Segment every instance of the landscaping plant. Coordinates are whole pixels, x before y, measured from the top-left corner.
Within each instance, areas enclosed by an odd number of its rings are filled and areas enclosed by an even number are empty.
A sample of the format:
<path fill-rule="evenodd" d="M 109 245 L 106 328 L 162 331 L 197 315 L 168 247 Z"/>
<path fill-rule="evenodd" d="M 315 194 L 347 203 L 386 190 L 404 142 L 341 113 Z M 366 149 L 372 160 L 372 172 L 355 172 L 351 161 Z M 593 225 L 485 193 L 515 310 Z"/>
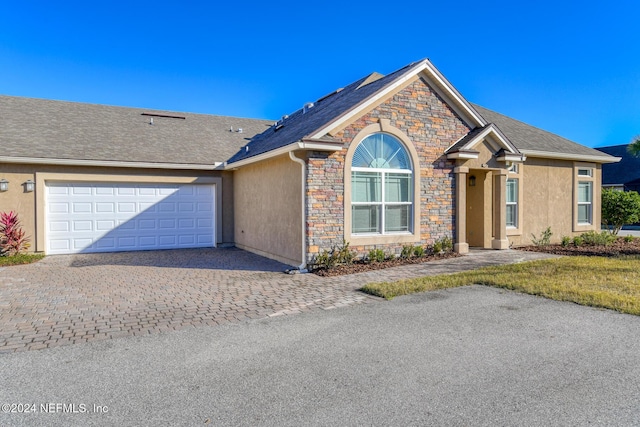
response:
<path fill-rule="evenodd" d="M 549 246 L 551 237 L 553 234 L 550 227 L 546 227 L 548 228 L 541 233 L 539 238 L 537 238 L 532 232 L 531 237 L 532 243 L 536 246 Z"/>
<path fill-rule="evenodd" d="M 368 254 L 368 258 L 367 258 L 369 262 L 382 262 L 386 259 L 386 255 L 382 249 L 371 249 Z"/>
<path fill-rule="evenodd" d="M 602 222 L 609 230 L 612 234 L 617 235 L 620 230 L 624 225 L 636 223 L 640 221 L 640 195 L 634 191 L 620 191 L 609 189 L 602 189 Z"/>
<path fill-rule="evenodd" d="M 18 254 L 27 250 L 30 245 L 29 240 L 26 236 L 16 212 L 11 211 L 9 212 L 0 212 L 0 256 L 12 256 Z"/>

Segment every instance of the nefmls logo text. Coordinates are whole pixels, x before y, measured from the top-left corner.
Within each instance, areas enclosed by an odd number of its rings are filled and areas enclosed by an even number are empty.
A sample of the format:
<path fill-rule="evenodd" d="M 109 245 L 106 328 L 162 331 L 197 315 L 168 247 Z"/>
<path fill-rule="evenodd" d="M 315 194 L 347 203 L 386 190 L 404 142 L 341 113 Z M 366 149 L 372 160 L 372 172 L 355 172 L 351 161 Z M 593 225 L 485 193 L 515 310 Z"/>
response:
<path fill-rule="evenodd" d="M 83 413 L 87 412 L 87 406 L 84 404 L 74 404 L 52 403 L 45 404 L 40 404 L 40 412 L 49 413 Z"/>

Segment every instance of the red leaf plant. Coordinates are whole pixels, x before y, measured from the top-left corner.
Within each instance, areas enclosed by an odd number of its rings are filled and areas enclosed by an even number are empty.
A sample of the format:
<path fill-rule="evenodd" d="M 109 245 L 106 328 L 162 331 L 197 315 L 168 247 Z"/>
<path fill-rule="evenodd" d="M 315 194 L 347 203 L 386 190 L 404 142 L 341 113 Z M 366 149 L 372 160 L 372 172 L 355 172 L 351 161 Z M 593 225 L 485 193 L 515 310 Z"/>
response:
<path fill-rule="evenodd" d="M 26 236 L 20 223 L 17 213 L 12 211 L 10 212 L 0 212 L 0 256 L 11 256 L 27 250 L 30 246 L 29 240 Z"/>

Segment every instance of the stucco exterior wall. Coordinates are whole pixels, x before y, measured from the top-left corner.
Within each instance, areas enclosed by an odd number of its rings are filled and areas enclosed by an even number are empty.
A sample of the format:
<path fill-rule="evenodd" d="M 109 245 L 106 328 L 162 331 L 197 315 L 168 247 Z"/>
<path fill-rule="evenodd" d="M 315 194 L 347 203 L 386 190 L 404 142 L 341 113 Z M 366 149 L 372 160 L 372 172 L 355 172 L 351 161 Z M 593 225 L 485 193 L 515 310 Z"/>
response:
<path fill-rule="evenodd" d="M 236 246 L 285 263 L 294 266 L 301 264 L 302 260 L 302 166 L 286 156 L 276 158 L 242 167 L 234 172 L 234 191 L 235 231 Z"/>
<path fill-rule="evenodd" d="M 560 243 L 562 236 L 574 236 L 590 230 L 600 231 L 600 195 L 601 165 L 590 164 L 594 171 L 593 210 L 593 217 L 592 224 L 588 226 L 576 226 L 575 222 L 576 208 L 576 187 L 578 178 L 576 174 L 577 163 L 572 161 L 535 158 L 528 158 L 521 168 L 521 180 L 522 202 L 520 207 L 522 223 L 521 234 L 510 234 L 508 238 L 511 244 L 516 246 L 532 244 L 531 234 L 540 235 L 547 227 L 551 227 L 552 235 L 552 243 Z"/>
<path fill-rule="evenodd" d="M 471 130 L 464 123 L 422 79 L 417 79 L 332 136 L 345 143 L 345 149 L 328 155 L 319 153 L 310 156 L 308 172 L 307 207 L 309 211 L 308 237 L 309 241 L 308 257 L 309 261 L 320 252 L 342 244 L 343 239 L 350 241 L 352 236 L 344 234 L 345 208 L 350 209 L 350 202 L 344 194 L 344 181 L 351 178 L 345 175 L 345 157 L 350 146 L 358 134 L 368 126 L 385 121 L 406 136 L 412 143 L 419 158 L 419 165 L 414 165 L 416 183 L 419 187 L 419 199 L 414 202 L 420 204 L 419 230 L 414 230 L 416 238 L 412 240 L 415 244 L 427 245 L 444 236 L 453 238 L 455 219 L 455 180 L 453 172 L 454 163 L 446 159 L 445 150 Z M 388 252 L 399 253 L 404 243 L 389 243 L 387 239 L 380 239 L 380 244 L 350 245 L 362 255 L 372 248 L 382 249 Z"/>
<path fill-rule="evenodd" d="M 45 221 L 45 192 L 44 185 L 46 181 L 125 182 L 203 184 L 215 183 L 217 200 L 216 207 L 217 244 L 230 244 L 234 243 L 233 180 L 233 173 L 217 171 L 117 168 L 21 164 L 1 163 L 0 168 L 0 177 L 9 181 L 9 191 L 0 193 L 0 211 L 16 211 L 31 242 L 30 251 L 44 251 L 45 243 L 44 225 Z M 25 193 L 23 183 L 30 179 L 36 183 L 35 192 Z"/>

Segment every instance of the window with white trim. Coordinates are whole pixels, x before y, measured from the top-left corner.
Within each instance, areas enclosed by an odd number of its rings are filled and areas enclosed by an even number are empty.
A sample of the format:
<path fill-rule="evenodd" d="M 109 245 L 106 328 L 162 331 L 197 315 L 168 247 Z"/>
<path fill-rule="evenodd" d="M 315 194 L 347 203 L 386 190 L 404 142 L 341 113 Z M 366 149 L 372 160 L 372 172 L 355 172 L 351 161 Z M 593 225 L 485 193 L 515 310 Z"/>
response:
<path fill-rule="evenodd" d="M 409 155 L 403 144 L 397 138 L 385 133 L 375 133 L 362 140 L 355 150 L 351 167 L 351 190 L 352 234 L 388 234 L 412 232 L 413 204 L 413 171 Z"/>
<path fill-rule="evenodd" d="M 512 228 L 518 228 L 518 186 L 519 180 L 515 178 L 511 178 L 506 180 L 506 226 Z"/>
<path fill-rule="evenodd" d="M 592 224 L 592 206 L 593 184 L 591 181 L 578 181 L 578 224 L 581 225 Z"/>

